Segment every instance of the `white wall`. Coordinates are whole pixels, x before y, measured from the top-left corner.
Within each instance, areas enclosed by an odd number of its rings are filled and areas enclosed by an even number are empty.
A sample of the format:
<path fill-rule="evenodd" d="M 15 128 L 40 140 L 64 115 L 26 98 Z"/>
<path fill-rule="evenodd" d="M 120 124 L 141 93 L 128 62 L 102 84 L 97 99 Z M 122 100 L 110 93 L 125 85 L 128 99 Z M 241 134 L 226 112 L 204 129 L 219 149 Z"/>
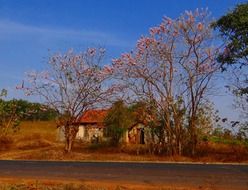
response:
<path fill-rule="evenodd" d="M 76 136 L 77 139 L 83 139 L 85 135 L 85 127 L 83 126 L 79 126 L 79 130 Z"/>

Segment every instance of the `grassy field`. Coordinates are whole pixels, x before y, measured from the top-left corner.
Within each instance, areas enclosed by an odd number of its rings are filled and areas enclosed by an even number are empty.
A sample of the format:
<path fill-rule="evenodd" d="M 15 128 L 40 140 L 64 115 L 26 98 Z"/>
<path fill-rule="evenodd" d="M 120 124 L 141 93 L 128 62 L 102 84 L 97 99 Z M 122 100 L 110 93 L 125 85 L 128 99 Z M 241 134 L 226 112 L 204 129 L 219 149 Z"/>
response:
<path fill-rule="evenodd" d="M 198 147 L 198 155 L 193 158 L 189 157 L 177 156 L 170 157 L 166 156 L 157 156 L 148 154 L 145 147 L 132 145 L 115 148 L 102 145 L 86 145 L 79 142 L 75 143 L 72 153 L 68 154 L 64 153 L 64 146 L 63 142 L 58 141 L 57 130 L 55 122 L 47 121 L 41 121 L 37 122 L 24 122 L 22 123 L 18 132 L 11 135 L 5 139 L 0 140 L 0 159 L 14 159 L 37 160 L 73 160 L 82 161 L 86 160 L 111 161 L 165 161 L 196 162 L 244 162 L 248 163 L 248 148 L 237 144 L 226 144 L 218 142 L 212 142 L 200 144 Z"/>

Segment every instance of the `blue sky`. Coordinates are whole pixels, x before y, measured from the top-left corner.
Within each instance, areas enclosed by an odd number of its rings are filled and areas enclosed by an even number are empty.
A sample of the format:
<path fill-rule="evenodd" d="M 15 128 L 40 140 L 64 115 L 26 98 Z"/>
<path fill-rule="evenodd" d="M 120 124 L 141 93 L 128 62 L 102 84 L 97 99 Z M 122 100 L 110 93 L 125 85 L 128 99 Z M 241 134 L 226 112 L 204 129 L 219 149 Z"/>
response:
<path fill-rule="evenodd" d="M 129 51 L 133 48 L 137 39 L 143 34 L 147 34 L 150 27 L 154 26 L 160 23 L 163 16 L 176 17 L 185 10 L 193 10 L 197 8 L 204 8 L 208 7 L 214 18 L 218 18 L 239 3 L 245 1 L 227 0 L 162 0 L 20 0 L 0 0 L 0 88 L 7 88 L 9 92 L 9 96 L 19 98 L 24 96 L 20 92 L 15 92 L 15 86 L 21 81 L 26 71 L 39 70 L 45 67 L 47 58 L 51 52 L 64 51 L 70 48 L 80 51 L 89 46 L 103 46 L 107 49 L 106 61 L 114 57 L 118 57 L 122 52 Z M 216 103 L 223 115 L 230 115 L 231 101 L 231 97 L 222 95 L 214 99 Z"/>

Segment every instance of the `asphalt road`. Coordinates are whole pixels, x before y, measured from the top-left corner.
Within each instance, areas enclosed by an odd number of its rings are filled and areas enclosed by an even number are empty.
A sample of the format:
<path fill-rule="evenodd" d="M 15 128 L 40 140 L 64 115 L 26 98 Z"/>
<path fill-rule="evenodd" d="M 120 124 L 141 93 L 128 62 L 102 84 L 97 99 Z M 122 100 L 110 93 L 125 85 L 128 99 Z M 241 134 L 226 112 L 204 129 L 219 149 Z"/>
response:
<path fill-rule="evenodd" d="M 124 184 L 127 183 L 139 183 L 153 185 L 166 185 L 192 187 L 201 187 L 206 186 L 211 187 L 214 189 L 240 189 L 248 190 L 248 165 L 234 165 L 186 164 L 151 163 L 122 163 L 112 162 L 108 163 L 104 162 L 62 162 L 40 161 L 0 161 L 0 179 L 9 177 L 14 178 L 43 179 L 58 179 L 100 181 L 119 181 Z"/>

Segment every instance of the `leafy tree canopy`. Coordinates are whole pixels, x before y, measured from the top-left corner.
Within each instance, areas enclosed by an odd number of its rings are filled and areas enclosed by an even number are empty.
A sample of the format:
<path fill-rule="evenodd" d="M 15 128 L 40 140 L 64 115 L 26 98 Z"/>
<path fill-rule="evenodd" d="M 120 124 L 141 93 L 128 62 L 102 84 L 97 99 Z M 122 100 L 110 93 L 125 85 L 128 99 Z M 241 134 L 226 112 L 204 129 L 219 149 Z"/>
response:
<path fill-rule="evenodd" d="M 248 60 L 248 2 L 241 4 L 237 5 L 234 10 L 231 11 L 222 17 L 214 23 L 215 29 L 218 29 L 221 35 L 225 41 L 225 48 L 219 56 L 218 61 L 222 63 L 222 67 L 224 71 L 229 67 L 232 73 L 231 84 L 227 86 L 232 93 L 236 96 L 237 100 L 236 99 L 235 105 L 237 108 L 241 108 L 242 113 L 247 114 L 248 90 L 248 74 L 247 70 Z"/>
<path fill-rule="evenodd" d="M 120 101 L 115 102 L 108 113 L 108 114 L 105 119 L 105 124 L 107 127 L 107 134 L 111 139 L 111 144 L 114 145 L 118 145 L 124 133 L 134 122 L 134 116 L 131 110 L 126 106 L 122 100 L 118 100 Z"/>
<path fill-rule="evenodd" d="M 218 59 L 221 63 L 226 64 L 234 64 L 247 65 L 248 61 L 248 3 L 243 3 L 245 4 L 240 4 L 236 6 L 236 8 L 232 11 L 223 16 L 218 20 L 214 23 L 215 30 L 216 29 L 218 29 L 222 36 L 226 41 L 226 46 L 224 50 L 220 55 Z"/>

